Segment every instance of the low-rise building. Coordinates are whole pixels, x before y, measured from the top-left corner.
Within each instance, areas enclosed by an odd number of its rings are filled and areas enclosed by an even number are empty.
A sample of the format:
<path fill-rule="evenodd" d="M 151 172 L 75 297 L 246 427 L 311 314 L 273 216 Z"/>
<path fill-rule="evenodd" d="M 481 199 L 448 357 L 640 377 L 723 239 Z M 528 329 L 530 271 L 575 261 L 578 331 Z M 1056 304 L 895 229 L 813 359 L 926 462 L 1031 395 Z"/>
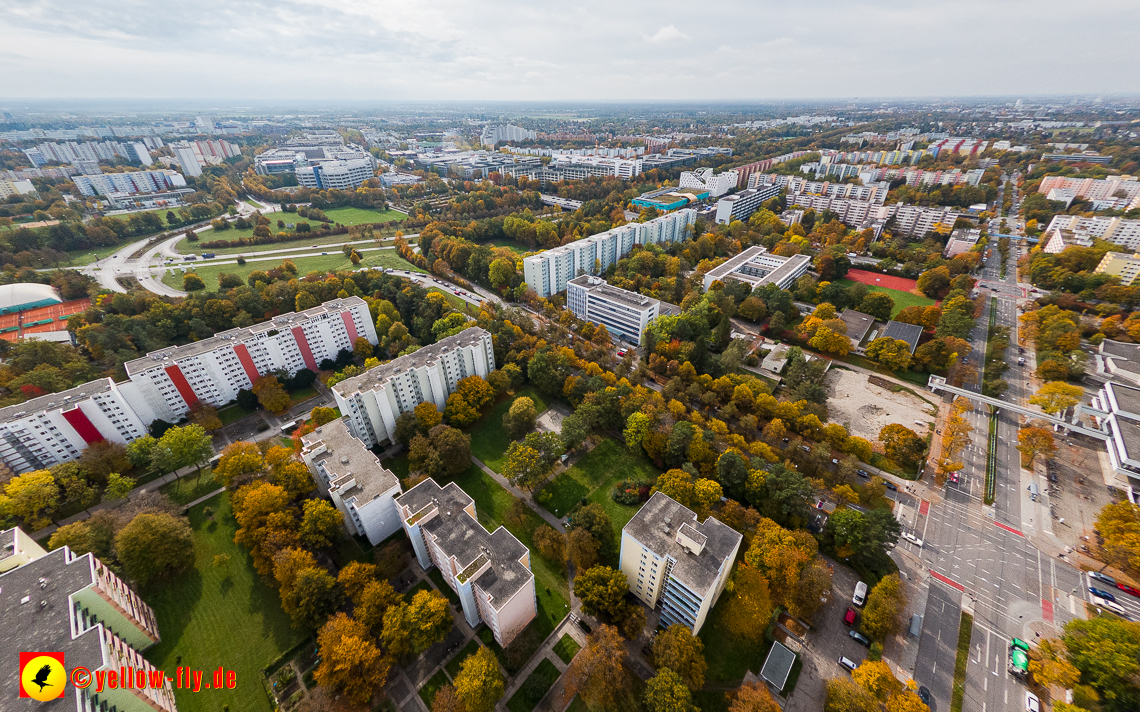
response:
<path fill-rule="evenodd" d="M 769 253 L 763 246 L 752 246 L 706 273 L 703 281 L 706 292 L 716 280 L 722 282 L 731 279 L 748 283 L 752 288 L 771 283 L 782 289 L 787 289 L 801 276 L 806 273 L 811 263 L 811 257 L 807 255 L 797 255 L 785 257 Z"/>
<path fill-rule="evenodd" d="M 887 327 L 880 336 L 882 338 L 890 338 L 902 341 L 908 344 L 910 353 L 912 356 L 917 348 L 923 332 L 923 328 L 918 325 L 910 324 L 891 320 L 887 323 Z"/>
<path fill-rule="evenodd" d="M 950 258 L 969 251 L 975 247 L 981 238 L 981 230 L 977 228 L 972 229 L 964 228 L 960 228 L 952 231 L 946 247 L 944 251 L 944 256 Z"/>
<path fill-rule="evenodd" d="M 479 327 L 471 327 L 461 332 L 336 384 L 332 390 L 341 413 L 346 416 L 353 435 L 371 447 L 393 440 L 396 421 L 400 414 L 410 411 L 423 402 L 432 402 L 443 413 L 448 396 L 455 391 L 458 381 L 473 375 L 485 377 L 496 368 L 491 334 Z"/>
<path fill-rule="evenodd" d="M 489 533 L 478 521 L 474 500 L 453 482 L 441 487 L 429 477 L 396 500 L 403 526 L 414 548 L 418 562 L 423 569 L 438 568 L 446 582 L 459 596 L 465 619 L 472 627 L 485 622 L 500 646 L 507 647 L 538 613 L 534 576 L 530 568 L 528 549 L 503 526 Z"/>
<path fill-rule="evenodd" d="M 1140 273 L 1140 253 L 1132 254 L 1113 252 L 1107 252 L 1093 272 L 1097 274 L 1105 274 L 1118 277 L 1122 286 L 1131 286 Z"/>
<path fill-rule="evenodd" d="M 676 624 L 688 626 L 695 636 L 699 632 L 709 612 L 718 599 L 730 574 L 742 540 L 741 534 L 711 516 L 701 523 L 694 512 L 661 492 L 656 492 L 622 530 L 619 568 L 625 575 L 631 592 L 650 609 L 661 609 L 660 624 L 664 627 Z"/>
<path fill-rule="evenodd" d="M 342 418 L 330 422 L 303 436 L 301 455 L 322 495 L 328 496 L 341 513 L 350 534 L 365 537 L 375 546 L 402 528 L 401 519 L 394 501 L 402 492 L 399 480 L 391 471 L 383 467 L 375 454 L 366 448 L 363 442 L 352 435 L 346 421 Z"/>
<path fill-rule="evenodd" d="M 567 308 L 578 318 L 605 326 L 609 332 L 636 345 L 640 345 L 641 337 L 650 321 L 660 314 L 660 301 L 640 294 L 612 286 L 599 277 L 584 275 L 571 280 L 567 284 Z"/>
<path fill-rule="evenodd" d="M 852 343 L 852 348 L 858 348 L 863 345 L 864 340 L 871 329 L 875 322 L 875 317 L 857 311 L 852 309 L 846 309 L 840 314 L 840 318 L 847 328 L 846 335 Z"/>
<path fill-rule="evenodd" d="M 739 181 L 739 174 L 734 169 L 714 175 L 713 168 L 698 168 L 692 171 L 685 171 L 680 174 L 679 185 L 681 189 L 692 189 L 706 192 L 713 197 L 721 197 L 736 188 Z"/>
<path fill-rule="evenodd" d="M 166 671 L 156 670 L 141 652 L 161 640 L 154 611 L 124 582 L 91 553 L 76 555 L 66 546 L 47 553 L 18 528 L 0 532 L 0 613 L 4 634 L 0 638 L 0 657 L 8 662 L 0 668 L 0 680 L 6 696 L 5 709 L 33 709 L 29 705 L 17 704 L 20 668 L 17 664 L 22 652 L 49 651 L 64 654 L 64 678 L 74 669 L 84 667 L 92 674 L 130 670 L 145 677 L 147 685 L 114 689 L 92 686 L 82 690 L 71 684 L 63 684 L 62 698 L 44 702 L 31 702 L 35 709 L 82 712 L 112 710 L 123 712 L 176 712 L 176 706 L 172 685 Z"/>

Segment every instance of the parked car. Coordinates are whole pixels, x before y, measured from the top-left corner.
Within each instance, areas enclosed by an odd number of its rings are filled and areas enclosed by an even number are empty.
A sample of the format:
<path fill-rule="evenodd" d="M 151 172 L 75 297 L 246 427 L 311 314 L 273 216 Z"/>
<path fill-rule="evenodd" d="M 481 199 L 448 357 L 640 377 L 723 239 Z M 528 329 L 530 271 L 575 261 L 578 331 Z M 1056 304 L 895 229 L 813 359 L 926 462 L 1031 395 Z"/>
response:
<path fill-rule="evenodd" d="M 855 662 L 844 656 L 842 656 L 838 659 L 838 663 L 842 666 L 846 668 L 850 671 L 854 671 L 858 668 L 858 664 Z"/>
<path fill-rule="evenodd" d="M 1115 585 L 1118 589 L 1136 597 L 1140 597 L 1140 590 L 1132 586 L 1126 584 L 1118 583 Z"/>
<path fill-rule="evenodd" d="M 845 625 L 852 626 L 856 620 L 857 614 L 854 609 L 849 607 L 845 615 L 844 620 Z"/>
<path fill-rule="evenodd" d="M 870 647 L 871 643 L 870 639 L 864 635 L 856 631 L 852 630 L 853 631 L 849 631 L 849 636 L 857 642 L 866 647 Z"/>
<path fill-rule="evenodd" d="M 1089 587 L 1088 590 L 1092 595 L 1099 597 L 1105 600 L 1115 602 L 1116 600 L 1114 595 L 1105 591 L 1093 587 Z"/>
<path fill-rule="evenodd" d="M 868 591 L 868 587 L 866 583 L 862 581 L 859 581 L 854 590 L 853 603 L 858 606 L 863 606 Z"/>
<path fill-rule="evenodd" d="M 1089 578 L 1110 585 L 1108 586 L 1116 587 L 1117 583 L 1114 578 L 1100 572 L 1092 571 L 1088 573 Z"/>
<path fill-rule="evenodd" d="M 1093 604 L 1104 608 L 1125 619 L 1129 619 L 1127 610 L 1117 602 L 1093 596 Z"/>
<path fill-rule="evenodd" d="M 1041 712 L 1040 702 L 1036 695 L 1026 690 L 1025 697 L 1025 712 Z"/>
<path fill-rule="evenodd" d="M 925 704 L 929 706 L 930 698 L 930 693 L 928 688 L 924 686 L 920 686 L 918 690 L 918 695 L 920 700 Z"/>
<path fill-rule="evenodd" d="M 868 478 L 871 476 L 870 475 L 867 471 L 862 469 L 858 469 L 857 471 L 857 475 L 864 478 Z"/>

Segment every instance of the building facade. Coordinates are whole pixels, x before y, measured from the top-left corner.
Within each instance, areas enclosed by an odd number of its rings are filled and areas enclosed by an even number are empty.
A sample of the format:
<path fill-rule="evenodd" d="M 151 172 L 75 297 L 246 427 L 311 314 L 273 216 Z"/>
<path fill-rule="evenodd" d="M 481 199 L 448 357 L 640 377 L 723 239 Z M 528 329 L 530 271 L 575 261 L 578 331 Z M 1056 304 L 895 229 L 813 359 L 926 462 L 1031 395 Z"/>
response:
<path fill-rule="evenodd" d="M 479 327 L 471 327 L 457 334 L 376 367 L 362 374 L 337 383 L 332 390 L 340 411 L 346 418 L 353 435 L 371 447 L 393 440 L 396 421 L 400 414 L 413 410 L 419 403 L 432 402 L 443 413 L 449 395 L 454 392 L 458 381 L 473 375 L 485 377 L 496 368 L 491 334 Z"/>
<path fill-rule="evenodd" d="M 709 271 L 705 274 L 703 282 L 705 290 L 709 290 L 714 282 L 732 279 L 750 284 L 753 290 L 762 285 L 774 284 L 781 289 L 788 289 L 801 276 L 806 273 L 811 263 L 811 257 L 807 255 L 797 255 L 785 257 L 769 253 L 763 246 L 752 246 Z"/>
<path fill-rule="evenodd" d="M 782 190 L 780 186 L 773 184 L 768 184 L 757 187 L 747 189 L 739 193 L 725 197 L 718 201 L 716 206 L 715 221 L 719 224 L 728 224 L 733 221 L 744 221 L 763 206 L 764 202 L 778 196 Z"/>
<path fill-rule="evenodd" d="M 346 160 L 334 160 L 313 164 L 295 164 L 295 174 L 299 185 L 324 190 L 332 189 L 353 190 L 375 175 L 373 162 L 362 157 Z"/>
<path fill-rule="evenodd" d="M 696 210 L 683 209 L 642 223 L 630 223 L 565 245 L 528 256 L 523 259 L 524 282 L 540 296 L 544 298 L 566 290 L 569 280 L 584 274 L 600 274 L 632 250 L 634 245 L 671 244 L 688 239 L 691 233 L 688 228 L 696 222 Z"/>
<path fill-rule="evenodd" d="M 1105 274 L 1118 277 L 1122 286 L 1131 286 L 1140 274 L 1140 253 L 1134 254 L 1129 254 L 1113 252 L 1107 252 L 1093 272 L 1097 274 Z"/>
<path fill-rule="evenodd" d="M 16 662 L 23 651 L 51 651 L 64 653 L 67 672 L 82 666 L 93 674 L 130 668 L 135 675 L 143 674 L 148 682 L 145 688 L 109 689 L 98 690 L 94 685 L 82 691 L 70 684 L 65 685 L 63 698 L 45 702 L 33 702 L 35 709 L 83 712 L 114 710 L 121 712 L 176 712 L 172 683 L 140 653 L 161 640 L 154 611 L 124 582 L 91 553 L 76 555 L 66 546 L 47 553 L 18 528 L 0 532 L 4 546 L 0 554 L 0 608 L 5 632 L 0 638 L 0 656 L 11 662 L 2 667 L 3 688 L 13 701 L 9 708 L 32 709 L 24 705 L 15 705 L 20 669 Z"/>
<path fill-rule="evenodd" d="M 402 528 L 401 520 L 394 501 L 402 492 L 398 478 L 389 470 L 383 467 L 376 455 L 366 448 L 363 442 L 352 435 L 345 420 L 341 418 L 325 424 L 302 438 L 301 455 L 322 495 L 329 497 L 341 514 L 350 534 L 366 537 L 375 546 Z"/>
<path fill-rule="evenodd" d="M 474 500 L 453 482 L 441 487 L 429 477 L 396 500 L 405 531 L 413 546 L 418 562 L 423 569 L 438 568 L 447 584 L 459 595 L 465 619 L 472 627 L 485 622 L 500 646 L 505 647 L 538 615 L 534 576 L 530 569 L 528 549 L 503 526 L 490 533 L 478 522 Z"/>
<path fill-rule="evenodd" d="M 707 192 L 714 197 L 721 197 L 736 188 L 739 180 L 739 175 L 734 169 L 715 175 L 712 168 L 699 168 L 693 171 L 686 171 L 681 173 L 679 181 L 679 188 L 689 188 Z"/>
<path fill-rule="evenodd" d="M 145 193 L 150 193 L 186 187 L 187 184 L 182 174 L 172 170 L 155 170 L 124 173 L 100 173 L 89 175 L 73 175 L 72 180 L 81 193 L 86 196 Z"/>
<path fill-rule="evenodd" d="M 498 142 L 534 140 L 537 138 L 537 133 L 518 126 L 510 124 L 504 125 L 491 125 L 485 126 L 481 134 L 480 143 L 485 146 L 494 147 Z"/>
<path fill-rule="evenodd" d="M 641 337 L 650 321 L 659 315 L 660 301 L 607 284 L 602 278 L 584 274 L 567 282 L 567 308 L 578 318 L 602 325 L 611 333 L 636 345 L 640 345 Z"/>
<path fill-rule="evenodd" d="M 1077 235 L 1109 241 L 1133 251 L 1140 250 L 1140 219 L 1128 219 L 1098 216 L 1088 217 L 1077 215 L 1059 215 L 1054 216 L 1046 228 L 1047 232 L 1058 230 L 1069 231 Z"/>
<path fill-rule="evenodd" d="M 661 608 L 660 625 L 665 628 L 675 624 L 686 625 L 696 635 L 722 592 L 736 558 L 742 539 L 742 535 L 711 516 L 699 523 L 695 513 L 661 492 L 656 492 L 622 530 L 619 568 L 625 575 L 631 592 L 650 609 Z"/>

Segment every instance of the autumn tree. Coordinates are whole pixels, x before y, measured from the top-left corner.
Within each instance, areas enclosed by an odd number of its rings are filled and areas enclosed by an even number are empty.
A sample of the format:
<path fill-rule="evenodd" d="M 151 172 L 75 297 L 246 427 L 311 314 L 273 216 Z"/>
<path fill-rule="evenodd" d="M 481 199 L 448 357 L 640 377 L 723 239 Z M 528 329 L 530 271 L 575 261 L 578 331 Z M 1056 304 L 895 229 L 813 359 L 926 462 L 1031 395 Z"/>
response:
<path fill-rule="evenodd" d="M 535 531 L 533 537 L 535 545 L 542 557 L 562 567 L 566 560 L 566 535 L 547 525 L 540 525 Z"/>
<path fill-rule="evenodd" d="M 193 537 L 189 524 L 185 518 L 162 512 L 144 512 L 137 515 L 115 536 L 115 548 L 119 561 L 128 575 L 142 587 L 159 578 L 182 571 L 193 563 Z"/>
<path fill-rule="evenodd" d="M 576 570 L 584 571 L 594 566 L 598 559 L 600 544 L 588 530 L 576 528 L 571 530 L 567 536 L 567 549 L 569 558 Z"/>
<path fill-rule="evenodd" d="M 447 399 L 444 416 L 450 424 L 459 427 L 464 427 L 474 422 L 479 418 L 479 412 L 460 393 L 456 392 L 451 394 Z"/>
<path fill-rule="evenodd" d="M 544 460 L 540 452 L 522 442 L 513 441 L 507 449 L 507 461 L 503 468 L 503 475 L 510 479 L 512 483 L 521 488 L 528 489 L 532 488 L 540 483 L 550 471 L 550 467 Z"/>
<path fill-rule="evenodd" d="M 310 421 L 314 426 L 319 427 L 335 420 L 339 417 L 335 408 L 319 406 L 312 409 L 310 413 Z"/>
<path fill-rule="evenodd" d="M 522 436 L 534 427 L 537 412 L 533 400 L 524 396 L 515 399 L 508 411 L 503 417 L 503 427 L 512 439 L 516 439 Z"/>
<path fill-rule="evenodd" d="M 581 697 L 591 708 L 604 708 L 613 695 L 614 691 L 624 689 L 627 683 L 625 668 L 627 656 L 624 642 L 617 629 L 609 625 L 602 624 L 589 635 L 586 645 L 573 660 L 567 672 L 569 683 L 578 689 Z"/>
<path fill-rule="evenodd" d="M 293 588 L 282 599 L 282 607 L 289 610 L 292 623 L 298 630 L 311 631 L 323 625 L 342 603 L 341 593 L 336 584 L 336 580 L 325 569 L 318 567 L 309 567 L 298 572 L 293 583 Z"/>
<path fill-rule="evenodd" d="M 730 692 L 731 702 L 728 708 L 728 712 L 781 712 L 781 709 L 770 693 L 766 685 L 755 682 L 745 682 L 734 694 Z"/>
<path fill-rule="evenodd" d="M 465 712 L 492 712 L 505 690 L 505 684 L 496 657 L 487 646 L 479 646 L 477 651 L 463 660 L 460 665 L 460 671 L 454 682 L 456 694 L 463 702 Z"/>
<path fill-rule="evenodd" d="M 258 378 L 252 385 L 252 391 L 256 396 L 260 405 L 268 411 L 275 413 L 282 413 L 288 408 L 291 401 L 289 396 L 285 389 L 274 375 L 266 375 Z"/>
<path fill-rule="evenodd" d="M 842 676 L 826 680 L 826 700 L 824 708 L 824 712 L 876 712 L 880 709 L 880 705 L 873 695 L 866 691 L 850 677 Z"/>
<path fill-rule="evenodd" d="M 1098 514 L 1097 527 L 1104 539 L 1103 550 L 1109 563 L 1134 572 L 1140 572 L 1140 507 L 1124 500 L 1105 505 Z"/>
<path fill-rule="evenodd" d="M 385 613 L 392 607 L 402 605 L 404 601 L 403 596 L 396 592 L 389 582 L 385 580 L 373 580 L 366 583 L 364 587 L 354 599 L 355 606 L 354 613 L 360 621 L 376 634 L 382 634 Z"/>
<path fill-rule="evenodd" d="M 904 341 L 887 337 L 881 337 L 872 341 L 866 348 L 867 357 L 877 360 L 889 369 L 897 371 L 905 369 L 910 365 L 911 357 L 910 345 Z"/>
<path fill-rule="evenodd" d="M 1073 689 L 1080 681 L 1080 671 L 1068 660 L 1068 652 L 1063 641 L 1055 639 L 1042 639 L 1031 653 L 1028 668 L 1030 673 L 1037 683 L 1047 686 L 1057 686 L 1067 689 Z"/>
<path fill-rule="evenodd" d="M 59 503 L 59 488 L 49 470 L 38 470 L 10 479 L 5 487 L 4 494 L 0 499 L 0 519 L 8 512 L 22 519 L 27 530 L 33 532 L 48 525 L 50 521 L 49 516 Z"/>
<path fill-rule="evenodd" d="M 426 433 L 442 422 L 443 415 L 439 411 L 435 403 L 429 401 L 425 401 L 416 406 L 413 411 L 417 422 L 418 428 L 421 432 Z"/>
<path fill-rule="evenodd" d="M 891 670 L 889 664 L 881 660 L 876 661 L 864 660 L 857 669 L 852 672 L 852 679 L 862 688 L 881 702 L 886 702 L 891 695 L 901 692 L 902 686 Z"/>
<path fill-rule="evenodd" d="M 435 695 L 432 701 L 431 712 L 466 712 L 465 705 L 453 684 L 449 683 L 440 688 Z"/>
<path fill-rule="evenodd" d="M 128 471 L 131 466 L 131 462 L 127 455 L 126 447 L 122 444 L 107 440 L 103 440 L 91 444 L 82 452 L 77 464 L 88 473 L 89 477 L 100 482 L 105 482 L 112 473 L 122 473 Z"/>
<path fill-rule="evenodd" d="M 891 574 L 880 580 L 869 593 L 861 624 L 863 632 L 874 640 L 882 641 L 901 630 L 903 620 L 902 617 L 907 603 L 905 591 L 897 574 Z"/>
<path fill-rule="evenodd" d="M 702 641 L 692 634 L 691 629 L 684 625 L 674 624 L 656 636 L 653 647 L 653 659 L 657 669 L 666 668 L 677 673 L 689 688 L 696 689 L 703 687 L 707 665 L 703 653 L 704 647 Z"/>
<path fill-rule="evenodd" d="M 1036 456 L 1043 453 L 1049 458 L 1056 449 L 1050 428 L 1032 425 L 1019 429 L 1018 438 L 1019 442 L 1018 449 L 1021 454 L 1021 465 L 1026 468 L 1030 468 Z"/>
<path fill-rule="evenodd" d="M 472 408 L 479 410 L 494 398 L 494 389 L 481 376 L 473 375 L 460 379 L 456 385 L 456 390 Z"/>
<path fill-rule="evenodd" d="M 822 352 L 844 357 L 850 350 L 851 346 L 851 341 L 845 334 L 834 331 L 827 326 L 821 326 L 815 333 L 815 335 L 808 341 L 808 345 Z"/>
<path fill-rule="evenodd" d="M 1040 407 L 1047 413 L 1051 415 L 1062 412 L 1079 403 L 1084 394 L 1083 389 L 1079 386 L 1069 384 L 1062 381 L 1053 381 L 1043 384 L 1036 394 L 1029 398 L 1029 403 Z"/>
<path fill-rule="evenodd" d="M 645 707 L 648 712 L 698 712 L 697 708 L 692 704 L 690 689 L 675 671 L 666 668 L 658 671 L 656 675 L 647 681 L 644 696 Z"/>
<path fill-rule="evenodd" d="M 229 488 L 245 484 L 264 469 L 265 463 L 261 451 L 255 443 L 240 441 L 228 445 L 221 453 L 217 463 L 213 468 L 214 476 Z"/>
<path fill-rule="evenodd" d="M 339 571 L 337 577 L 338 583 L 346 595 L 355 602 L 366 586 L 371 582 L 377 580 L 377 567 L 373 564 L 355 561 L 351 561 Z"/>
<path fill-rule="evenodd" d="M 603 615 L 613 622 L 624 609 L 624 598 L 629 590 L 627 579 L 622 572 L 606 566 L 595 566 L 576 574 L 574 582 L 574 594 L 581 602 L 583 611 L 591 615 Z"/>
<path fill-rule="evenodd" d="M 316 681 L 323 687 L 339 691 L 358 704 L 366 704 L 382 689 L 388 677 L 392 663 L 374 643 L 365 627 L 344 613 L 338 613 L 322 626 L 317 639 L 320 656 L 320 663 L 315 672 Z"/>
<path fill-rule="evenodd" d="M 906 467 L 916 467 L 925 450 L 925 442 L 915 432 L 904 426 L 893 422 L 882 428 L 878 437 L 883 444 L 885 453 L 890 459 Z"/>
<path fill-rule="evenodd" d="M 773 607 L 767 581 L 756 568 L 742 561 L 737 567 L 731 581 L 731 590 L 725 592 L 724 598 L 718 605 L 725 607 L 723 619 L 731 632 L 739 638 L 759 642 L 762 638 L 773 611 Z"/>
<path fill-rule="evenodd" d="M 313 549 L 327 549 L 340 539 L 343 518 L 340 512 L 329 502 L 323 499 L 312 499 L 304 501 L 301 525 L 299 533 L 302 543 Z"/>

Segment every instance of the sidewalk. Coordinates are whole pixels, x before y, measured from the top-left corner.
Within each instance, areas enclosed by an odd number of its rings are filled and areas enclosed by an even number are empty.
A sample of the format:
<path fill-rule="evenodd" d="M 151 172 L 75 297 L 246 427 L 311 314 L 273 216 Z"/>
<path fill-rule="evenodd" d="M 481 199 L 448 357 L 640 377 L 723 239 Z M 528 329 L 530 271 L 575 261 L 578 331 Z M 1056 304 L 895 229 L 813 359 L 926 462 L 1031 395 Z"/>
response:
<path fill-rule="evenodd" d="M 538 515 L 558 532 L 565 533 L 566 529 L 562 522 L 535 502 L 529 493 L 524 492 L 509 482 L 507 478 L 494 471 L 472 455 L 472 461 L 505 489 L 517 498 L 521 499 Z"/>

